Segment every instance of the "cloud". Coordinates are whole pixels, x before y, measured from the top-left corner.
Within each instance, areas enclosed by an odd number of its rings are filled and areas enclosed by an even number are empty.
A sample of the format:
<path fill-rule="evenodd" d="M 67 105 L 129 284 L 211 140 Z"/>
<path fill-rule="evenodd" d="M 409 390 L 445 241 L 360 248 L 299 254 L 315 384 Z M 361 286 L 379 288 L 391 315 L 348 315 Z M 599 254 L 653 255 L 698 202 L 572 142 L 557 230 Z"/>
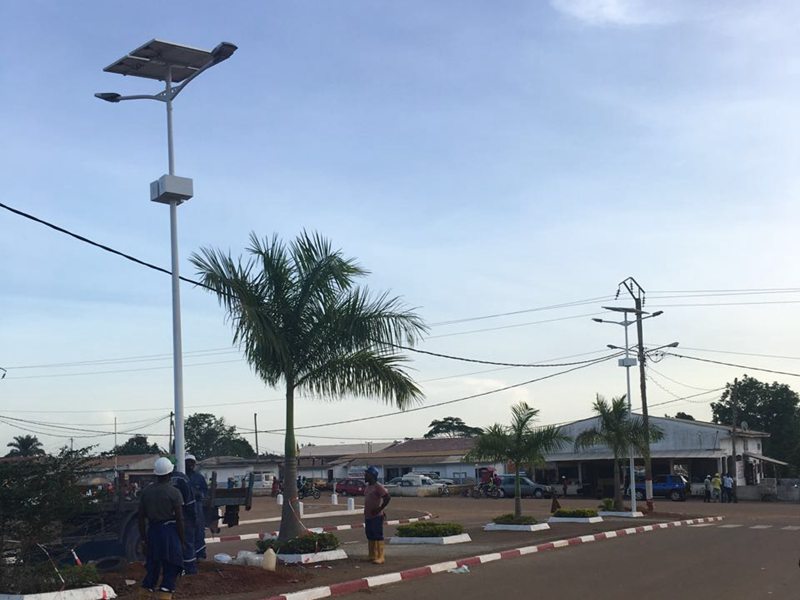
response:
<path fill-rule="evenodd" d="M 569 16 L 594 26 L 615 25 L 630 26 L 667 24 L 678 20 L 678 14 L 670 10 L 661 3 L 649 2 L 645 0 L 551 0 L 551 4 L 556 10 Z"/>

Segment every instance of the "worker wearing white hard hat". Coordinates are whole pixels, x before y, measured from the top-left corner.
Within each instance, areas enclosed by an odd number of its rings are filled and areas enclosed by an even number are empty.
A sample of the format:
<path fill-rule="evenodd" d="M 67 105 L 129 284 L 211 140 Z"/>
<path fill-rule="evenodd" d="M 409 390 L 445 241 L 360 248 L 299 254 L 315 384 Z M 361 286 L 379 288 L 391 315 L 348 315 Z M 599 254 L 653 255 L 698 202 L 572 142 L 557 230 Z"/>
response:
<path fill-rule="evenodd" d="M 139 598 L 150 598 L 154 592 L 159 600 L 168 600 L 172 598 L 183 563 L 184 523 L 182 508 L 183 500 L 181 493 L 170 483 L 171 475 L 174 469 L 173 463 L 167 457 L 160 457 L 155 461 L 153 472 L 157 478 L 157 482 L 145 488 L 141 494 L 138 517 L 139 530 L 141 542 L 146 559 L 146 574 L 139 592 Z"/>

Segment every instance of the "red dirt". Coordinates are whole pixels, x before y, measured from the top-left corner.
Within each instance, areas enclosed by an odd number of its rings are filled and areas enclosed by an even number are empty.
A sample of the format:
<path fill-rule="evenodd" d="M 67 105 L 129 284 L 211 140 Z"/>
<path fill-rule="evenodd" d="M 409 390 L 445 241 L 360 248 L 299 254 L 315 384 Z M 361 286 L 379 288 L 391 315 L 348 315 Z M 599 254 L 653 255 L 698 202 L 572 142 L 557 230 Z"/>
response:
<path fill-rule="evenodd" d="M 181 577 L 177 584 L 176 597 L 181 598 L 215 597 L 244 592 L 267 592 L 272 588 L 292 583 L 299 583 L 311 577 L 301 569 L 279 566 L 276 572 L 270 572 L 259 568 L 234 565 L 225 565 L 204 560 L 199 565 L 200 572 L 196 575 Z M 104 574 L 101 578 L 101 582 L 110 585 L 120 598 L 133 598 L 137 594 L 145 573 L 143 563 L 131 563 L 121 572 Z M 134 580 L 136 584 L 128 585 L 125 580 Z"/>

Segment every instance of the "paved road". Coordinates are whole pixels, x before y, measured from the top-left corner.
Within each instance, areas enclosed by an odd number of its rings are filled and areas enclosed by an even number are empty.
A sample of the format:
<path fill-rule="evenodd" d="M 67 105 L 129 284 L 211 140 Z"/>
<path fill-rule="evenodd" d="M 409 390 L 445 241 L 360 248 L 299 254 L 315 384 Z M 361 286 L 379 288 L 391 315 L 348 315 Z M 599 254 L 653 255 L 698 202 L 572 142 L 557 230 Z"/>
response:
<path fill-rule="evenodd" d="M 689 597 L 706 598 L 765 598 L 793 600 L 800 598 L 800 520 L 797 509 L 792 516 L 780 514 L 778 519 L 764 517 L 727 519 L 718 524 L 676 528 L 598 542 L 476 566 L 467 574 L 444 573 L 375 590 L 388 600 L 412 597 L 416 600 L 439 600 L 443 597 L 463 599 L 489 597 L 505 598 L 520 597 L 520 591 L 529 590 L 531 597 L 546 589 L 548 598 L 612 600 L 635 598 L 655 600 Z"/>

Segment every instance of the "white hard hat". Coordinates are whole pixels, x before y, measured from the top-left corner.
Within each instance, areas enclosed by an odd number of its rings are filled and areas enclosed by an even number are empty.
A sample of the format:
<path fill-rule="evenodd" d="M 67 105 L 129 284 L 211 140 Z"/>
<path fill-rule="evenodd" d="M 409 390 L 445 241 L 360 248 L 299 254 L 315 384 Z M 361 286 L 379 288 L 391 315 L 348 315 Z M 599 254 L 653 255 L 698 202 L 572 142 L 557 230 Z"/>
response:
<path fill-rule="evenodd" d="M 197 462 L 196 458 L 193 454 L 187 453 L 185 456 L 185 461 L 193 461 Z"/>
<path fill-rule="evenodd" d="M 155 475 L 160 476 L 167 475 L 173 472 L 174 467 L 172 463 L 168 458 L 164 457 L 159 457 L 155 462 L 153 471 Z"/>

